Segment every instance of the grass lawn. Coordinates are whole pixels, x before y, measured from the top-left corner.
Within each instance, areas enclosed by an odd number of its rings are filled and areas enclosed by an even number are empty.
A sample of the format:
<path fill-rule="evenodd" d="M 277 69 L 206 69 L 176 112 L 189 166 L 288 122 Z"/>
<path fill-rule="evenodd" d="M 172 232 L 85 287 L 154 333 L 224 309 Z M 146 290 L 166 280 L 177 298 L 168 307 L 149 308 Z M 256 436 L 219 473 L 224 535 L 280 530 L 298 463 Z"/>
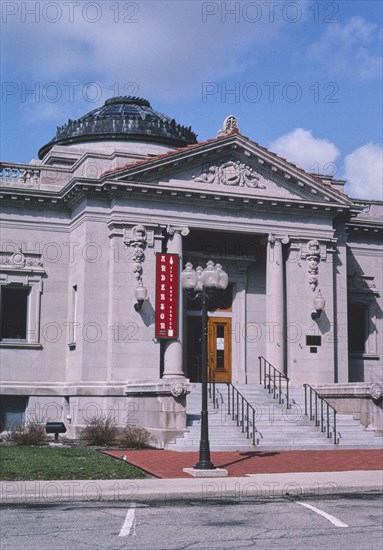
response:
<path fill-rule="evenodd" d="M 62 447 L 58 448 L 44 447 L 33 447 L 9 445 L 0 445 L 0 479 L 9 481 L 24 480 L 62 480 L 85 479 L 89 480 L 104 479 L 134 479 L 148 477 L 144 472 L 124 462 L 120 462 L 115 459 L 94 450 Z"/>

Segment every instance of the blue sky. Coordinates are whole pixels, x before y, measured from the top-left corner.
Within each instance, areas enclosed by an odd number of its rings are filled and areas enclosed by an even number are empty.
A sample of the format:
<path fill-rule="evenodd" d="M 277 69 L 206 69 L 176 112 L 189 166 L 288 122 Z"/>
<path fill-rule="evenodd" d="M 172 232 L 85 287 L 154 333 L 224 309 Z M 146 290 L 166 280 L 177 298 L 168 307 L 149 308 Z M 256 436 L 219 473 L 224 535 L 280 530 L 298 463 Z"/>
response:
<path fill-rule="evenodd" d="M 200 141 L 214 137 L 228 113 L 237 115 L 241 133 L 311 171 L 330 174 L 349 180 L 348 191 L 354 197 L 382 199 L 382 3 L 377 0 L 351 1 L 234 1 L 218 2 L 182 1 L 77 1 L 2 1 L 1 6 L 2 38 L 2 93 L 1 104 L 2 130 L 1 161 L 28 162 L 37 156 L 37 150 L 54 136 L 56 127 L 95 108 L 114 95 L 135 95 L 148 98 L 154 108 L 193 128 Z"/>

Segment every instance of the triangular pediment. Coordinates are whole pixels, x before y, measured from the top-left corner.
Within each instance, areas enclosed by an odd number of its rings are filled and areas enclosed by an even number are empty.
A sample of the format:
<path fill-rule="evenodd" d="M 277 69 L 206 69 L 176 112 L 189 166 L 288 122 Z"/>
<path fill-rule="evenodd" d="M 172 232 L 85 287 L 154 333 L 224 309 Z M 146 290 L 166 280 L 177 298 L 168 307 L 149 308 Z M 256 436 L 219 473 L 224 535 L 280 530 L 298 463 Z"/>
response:
<path fill-rule="evenodd" d="M 301 169 L 239 134 L 202 143 L 128 165 L 105 175 L 108 181 L 142 184 L 180 191 L 192 191 L 251 198 L 297 202 L 301 201 L 313 203 L 335 203 L 343 206 L 352 204 L 348 197 L 325 185 L 319 178 L 307 173 Z"/>

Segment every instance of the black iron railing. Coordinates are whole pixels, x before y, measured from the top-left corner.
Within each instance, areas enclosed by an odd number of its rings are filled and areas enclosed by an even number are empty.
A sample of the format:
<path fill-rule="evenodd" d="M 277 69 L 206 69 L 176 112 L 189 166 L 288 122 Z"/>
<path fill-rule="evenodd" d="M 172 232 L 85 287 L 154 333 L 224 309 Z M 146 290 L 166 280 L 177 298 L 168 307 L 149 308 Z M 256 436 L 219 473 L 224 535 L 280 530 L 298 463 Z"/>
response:
<path fill-rule="evenodd" d="M 285 403 L 288 410 L 290 408 L 289 397 L 289 378 L 283 373 L 279 371 L 268 361 L 263 357 L 259 355 L 259 383 L 263 385 L 265 389 L 268 389 L 268 393 L 273 394 L 273 399 L 278 399 L 279 404 Z M 285 391 L 285 398 L 282 397 L 283 393 L 282 392 L 283 388 Z"/>
<path fill-rule="evenodd" d="M 339 439 L 337 433 L 336 412 L 335 408 L 331 405 L 322 397 L 308 384 L 304 384 L 305 394 L 305 416 L 309 416 L 310 421 L 314 421 L 316 427 L 320 427 L 322 433 L 326 432 L 327 438 L 333 438 L 334 444 L 339 444 Z M 309 396 L 307 396 L 308 390 L 309 392 Z"/>
<path fill-rule="evenodd" d="M 256 415 L 256 411 L 252 405 L 247 400 L 231 383 L 227 383 L 227 413 L 233 421 L 236 421 L 237 426 L 241 428 L 242 433 L 246 434 L 247 439 L 252 439 L 252 444 L 255 445 L 259 443 L 259 439 L 256 435 L 262 436 L 255 426 Z"/>
<path fill-rule="evenodd" d="M 214 408 L 218 407 L 218 403 L 216 403 L 216 387 L 215 370 L 211 370 L 209 374 L 208 389 L 209 398 L 212 399 L 213 403 L 213 408 Z"/>

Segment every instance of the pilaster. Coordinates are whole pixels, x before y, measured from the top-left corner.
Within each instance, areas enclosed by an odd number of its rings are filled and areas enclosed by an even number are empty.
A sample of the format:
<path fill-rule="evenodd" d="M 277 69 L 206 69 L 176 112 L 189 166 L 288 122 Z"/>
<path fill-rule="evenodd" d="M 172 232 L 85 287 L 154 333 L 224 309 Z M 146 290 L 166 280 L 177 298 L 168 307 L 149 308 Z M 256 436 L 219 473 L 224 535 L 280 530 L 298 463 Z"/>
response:
<path fill-rule="evenodd" d="M 285 302 L 284 279 L 284 269 L 282 245 L 289 242 L 288 236 L 278 236 L 269 234 L 267 241 L 266 282 L 266 322 L 265 322 L 267 334 L 266 349 L 266 359 L 276 368 L 284 373 L 285 342 L 284 327 L 284 306 Z"/>
<path fill-rule="evenodd" d="M 109 259 L 109 302 L 108 325 L 108 360 L 107 379 L 110 383 L 125 382 L 128 378 L 139 381 L 146 380 L 157 380 L 160 376 L 160 345 L 154 341 L 154 325 L 155 315 L 154 311 L 155 287 L 155 252 L 161 252 L 162 230 L 158 225 L 150 224 L 137 224 L 119 220 L 109 223 L 110 234 Z M 148 291 L 147 298 L 139 311 L 135 310 L 135 288 L 142 283 Z"/>

